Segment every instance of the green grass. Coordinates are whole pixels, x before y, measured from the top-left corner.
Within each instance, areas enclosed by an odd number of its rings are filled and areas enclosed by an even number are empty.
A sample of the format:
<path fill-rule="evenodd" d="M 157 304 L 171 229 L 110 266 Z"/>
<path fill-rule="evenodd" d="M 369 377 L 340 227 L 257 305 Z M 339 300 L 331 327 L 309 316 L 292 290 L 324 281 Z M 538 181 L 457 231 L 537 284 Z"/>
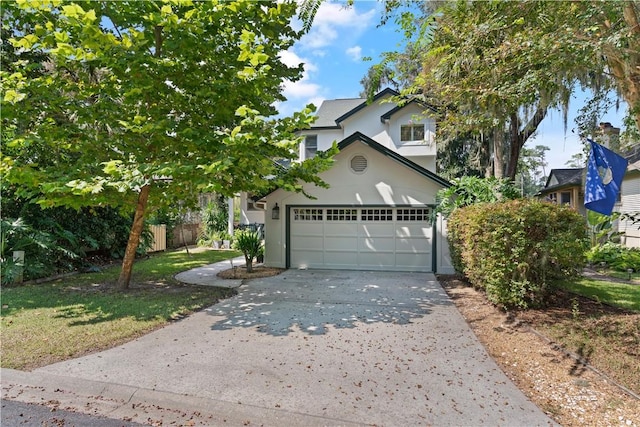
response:
<path fill-rule="evenodd" d="M 182 271 L 237 256 L 239 251 L 207 251 L 188 254 L 182 250 L 157 254 L 135 263 L 130 289 L 126 291 L 117 291 L 115 286 L 121 266 L 114 266 L 97 273 L 82 274 L 47 283 L 6 288 L 2 288 L 0 319 L 2 326 L 1 367 L 17 369 L 30 369 L 112 347 L 149 332 L 185 315 L 210 305 L 233 294 L 232 290 L 206 286 L 183 285 L 172 277 Z"/>
<path fill-rule="evenodd" d="M 640 285 L 627 284 L 605 281 L 589 278 L 581 278 L 572 282 L 561 282 L 560 287 L 576 294 L 584 296 L 606 304 L 634 311 L 640 312 Z"/>
<path fill-rule="evenodd" d="M 605 274 L 609 276 L 624 280 L 630 280 L 635 283 L 640 284 L 640 271 L 630 273 L 614 270 L 608 269 L 603 271 L 599 271 L 599 273 Z"/>

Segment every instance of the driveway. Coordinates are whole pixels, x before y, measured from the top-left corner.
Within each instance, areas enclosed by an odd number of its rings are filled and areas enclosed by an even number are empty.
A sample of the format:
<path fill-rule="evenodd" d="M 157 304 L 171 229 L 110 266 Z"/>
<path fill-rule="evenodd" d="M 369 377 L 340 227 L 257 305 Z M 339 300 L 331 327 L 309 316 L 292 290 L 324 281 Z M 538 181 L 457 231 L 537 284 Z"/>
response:
<path fill-rule="evenodd" d="M 365 424 L 391 426 L 429 425 L 524 425 L 529 426 L 554 424 L 517 389 L 487 354 L 432 274 L 418 273 L 288 270 L 278 276 L 254 280 L 239 288 L 239 295 L 176 323 L 111 350 L 41 368 L 34 372 L 121 385 L 196 399 L 210 406 L 236 412 L 245 425 L 338 425 Z M 222 415 L 210 424 L 225 423 Z"/>

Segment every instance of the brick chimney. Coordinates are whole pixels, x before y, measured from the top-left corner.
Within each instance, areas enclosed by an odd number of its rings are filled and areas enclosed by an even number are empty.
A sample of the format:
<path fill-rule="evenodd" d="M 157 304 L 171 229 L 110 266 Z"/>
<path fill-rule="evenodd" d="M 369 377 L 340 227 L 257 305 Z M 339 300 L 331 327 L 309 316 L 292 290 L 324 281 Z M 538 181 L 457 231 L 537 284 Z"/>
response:
<path fill-rule="evenodd" d="M 613 127 L 611 123 L 607 122 L 599 122 L 602 144 L 606 147 L 613 150 L 619 150 L 619 142 L 620 128 Z"/>

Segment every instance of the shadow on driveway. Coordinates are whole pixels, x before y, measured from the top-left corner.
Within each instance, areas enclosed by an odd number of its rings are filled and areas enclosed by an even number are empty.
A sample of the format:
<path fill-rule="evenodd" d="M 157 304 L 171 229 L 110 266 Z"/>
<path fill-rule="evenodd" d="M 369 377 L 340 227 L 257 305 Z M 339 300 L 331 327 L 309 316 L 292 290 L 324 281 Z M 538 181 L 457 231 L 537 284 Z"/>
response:
<path fill-rule="evenodd" d="M 212 330 L 228 330 L 234 328 L 253 328 L 258 331 L 275 336 L 285 336 L 297 329 L 311 335 L 320 335 L 326 333 L 328 325 L 338 329 L 355 327 L 358 322 L 366 324 L 376 323 L 409 324 L 413 319 L 427 315 L 433 305 L 452 305 L 433 274 L 357 271 L 313 270 L 288 270 L 277 276 L 251 280 L 247 286 L 240 287 L 238 295 L 211 308 L 210 314 L 224 317 L 212 326 Z"/>

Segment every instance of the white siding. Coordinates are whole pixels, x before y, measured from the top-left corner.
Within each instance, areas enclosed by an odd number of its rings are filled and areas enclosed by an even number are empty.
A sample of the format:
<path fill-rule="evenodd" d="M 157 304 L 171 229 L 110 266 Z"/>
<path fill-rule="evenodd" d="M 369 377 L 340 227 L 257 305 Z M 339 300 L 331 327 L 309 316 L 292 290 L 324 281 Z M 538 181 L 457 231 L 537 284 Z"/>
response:
<path fill-rule="evenodd" d="M 621 200 L 619 212 L 623 213 L 629 213 L 640 212 L 640 172 L 634 171 L 628 171 L 622 183 L 621 190 Z M 625 233 L 622 239 L 626 246 L 631 247 L 640 247 L 640 226 L 629 221 L 618 221 L 618 230 Z"/>
<path fill-rule="evenodd" d="M 248 196 L 246 192 L 242 192 L 240 195 L 240 208 L 241 213 L 240 218 L 240 223 L 243 224 L 254 224 L 252 223 L 264 224 L 265 211 L 261 209 L 253 209 L 249 210 L 248 205 Z"/>
<path fill-rule="evenodd" d="M 334 141 L 339 143 L 343 139 L 345 138 L 343 131 L 340 129 L 310 129 L 299 132 L 302 135 L 318 135 L 317 144 L 317 149 L 320 151 L 325 151 L 331 147 Z M 304 154 L 304 143 L 305 142 L 301 143 L 301 148 L 300 152 Z"/>
<path fill-rule="evenodd" d="M 355 206 L 425 206 L 434 204 L 437 191 L 443 187 L 377 151 L 359 142 L 354 142 L 343 150 L 336 158 L 336 162 L 330 170 L 319 175 L 331 186 L 326 190 L 309 184 L 305 185 L 305 191 L 317 199 L 311 200 L 301 194 L 293 193 L 277 190 L 267 197 L 265 265 L 286 267 L 287 215 L 290 206 Z M 322 247 L 317 245 L 325 232 L 319 225 L 305 230 L 289 230 L 290 233 L 307 234 L 305 243 L 315 248 Z M 367 160 L 368 165 L 365 173 L 357 174 L 350 170 L 350 160 L 356 155 L 363 155 Z M 359 241 L 347 243 L 336 235 L 330 245 L 337 245 L 336 250 L 343 244 L 345 252 Z M 269 212 L 276 202 L 280 206 L 281 215 L 279 220 L 271 220 Z M 338 233 L 330 229 L 330 234 L 366 233 L 363 228 L 353 230 L 343 230 Z M 289 227 L 293 226 L 289 217 Z M 364 244 L 365 240 L 360 240 L 360 244 Z M 437 234 L 436 239 L 443 238 Z M 325 255 L 318 253 L 318 257 Z"/>

